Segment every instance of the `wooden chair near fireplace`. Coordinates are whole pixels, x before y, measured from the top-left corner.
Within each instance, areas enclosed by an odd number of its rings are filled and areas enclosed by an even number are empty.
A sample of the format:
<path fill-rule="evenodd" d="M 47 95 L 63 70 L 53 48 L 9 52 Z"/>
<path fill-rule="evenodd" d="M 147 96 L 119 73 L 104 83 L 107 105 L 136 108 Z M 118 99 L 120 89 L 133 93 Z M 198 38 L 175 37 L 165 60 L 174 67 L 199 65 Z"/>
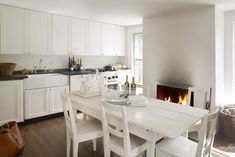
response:
<path fill-rule="evenodd" d="M 156 157 L 210 157 L 211 153 L 211 149 L 213 144 L 217 118 L 218 116 L 218 109 L 216 109 L 216 111 L 207 115 L 205 118 L 203 118 L 200 129 L 199 139 L 198 143 L 181 136 L 173 139 L 166 138 L 156 144 Z"/>
<path fill-rule="evenodd" d="M 194 107 L 197 107 L 206 109 L 207 108 L 206 104 L 207 106 L 207 91 L 204 91 L 193 87 L 189 87 L 188 92 L 187 105 L 192 106 L 192 103 Z"/>
<path fill-rule="evenodd" d="M 186 105 L 191 106 L 207 109 L 208 105 L 207 98 L 207 92 L 193 87 L 189 87 L 188 92 L 188 96 Z M 189 135 L 187 134 L 194 132 L 200 133 L 199 132 L 201 125 L 201 121 L 199 121 L 197 122 L 189 128 L 187 132 L 183 135 L 184 137 L 188 138 Z M 193 137 L 191 137 L 191 139 L 195 140 L 199 140 L 197 138 Z"/>

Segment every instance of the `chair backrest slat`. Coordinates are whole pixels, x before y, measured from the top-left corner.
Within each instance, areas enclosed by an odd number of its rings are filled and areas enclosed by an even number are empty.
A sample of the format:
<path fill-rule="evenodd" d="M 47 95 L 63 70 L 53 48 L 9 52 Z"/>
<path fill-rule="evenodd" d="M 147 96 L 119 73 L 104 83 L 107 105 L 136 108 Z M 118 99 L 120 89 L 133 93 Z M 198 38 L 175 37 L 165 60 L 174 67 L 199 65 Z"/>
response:
<path fill-rule="evenodd" d="M 218 107 L 215 111 L 209 114 L 203 118 L 201 124 L 201 128 L 199 132 L 199 139 L 198 146 L 197 150 L 196 157 L 204 157 L 208 155 L 211 151 L 211 148 L 213 144 L 215 131 L 217 118 L 218 116 Z"/>
<path fill-rule="evenodd" d="M 75 113 L 73 109 L 71 101 L 67 94 L 63 93 L 61 93 L 63 107 L 65 120 L 66 124 L 67 131 L 71 132 L 69 133 L 74 137 L 72 138 L 77 138 L 78 132 L 76 125 L 76 122 L 75 117 L 77 117 L 73 114 Z"/>
<path fill-rule="evenodd" d="M 116 136 L 120 138 L 123 138 L 123 133 L 119 131 L 121 130 L 117 130 L 109 126 L 108 127 L 108 132 L 111 133 L 111 134 Z"/>
<path fill-rule="evenodd" d="M 126 156 L 130 156 L 131 149 L 130 144 L 130 137 L 127 119 L 126 107 L 122 106 L 115 105 L 105 102 L 103 102 L 102 109 L 102 123 L 104 134 L 104 142 L 106 146 L 109 146 L 110 144 L 110 135 L 113 136 L 115 136 L 123 139 L 124 150 L 124 154 L 126 154 Z M 111 118 L 118 119 L 118 121 L 112 121 Z M 119 121 L 122 124 L 117 124 Z M 116 122 L 116 123 L 112 123 L 112 122 Z"/>
<path fill-rule="evenodd" d="M 193 103 L 194 107 L 204 108 L 205 110 L 206 106 L 207 96 L 207 92 L 205 91 L 199 90 L 195 88 L 191 87 L 189 87 L 188 94 L 187 102 L 186 104 L 190 106 L 192 99 L 192 93 L 193 95 Z"/>

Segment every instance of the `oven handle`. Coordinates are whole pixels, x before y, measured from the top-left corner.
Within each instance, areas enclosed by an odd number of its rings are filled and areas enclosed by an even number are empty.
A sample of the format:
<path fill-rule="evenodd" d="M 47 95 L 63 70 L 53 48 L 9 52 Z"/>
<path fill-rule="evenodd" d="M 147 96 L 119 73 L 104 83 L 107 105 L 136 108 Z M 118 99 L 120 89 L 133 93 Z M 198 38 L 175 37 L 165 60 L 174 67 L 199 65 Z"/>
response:
<path fill-rule="evenodd" d="M 116 82 L 108 82 L 103 85 L 113 85 L 118 84 L 119 86 L 120 82 L 114 81 Z"/>

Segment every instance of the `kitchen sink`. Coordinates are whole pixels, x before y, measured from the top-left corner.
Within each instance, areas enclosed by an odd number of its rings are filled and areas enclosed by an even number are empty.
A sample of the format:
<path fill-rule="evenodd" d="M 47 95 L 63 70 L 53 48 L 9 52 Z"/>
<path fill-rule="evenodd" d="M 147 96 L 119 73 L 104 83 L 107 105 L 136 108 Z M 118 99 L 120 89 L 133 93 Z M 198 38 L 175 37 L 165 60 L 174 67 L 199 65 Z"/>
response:
<path fill-rule="evenodd" d="M 62 75 L 64 74 L 54 73 L 48 73 L 50 74 L 46 73 L 45 74 L 39 73 L 41 74 L 31 74 L 26 76 L 29 78 L 39 78 L 44 77 L 55 76 Z"/>
<path fill-rule="evenodd" d="M 67 75 L 65 75 L 57 73 L 53 73 L 49 74 L 38 74 L 26 75 L 29 77 L 26 79 L 24 79 L 24 89 L 34 89 L 41 88 L 54 87 L 59 86 L 68 85 L 69 79 Z"/>

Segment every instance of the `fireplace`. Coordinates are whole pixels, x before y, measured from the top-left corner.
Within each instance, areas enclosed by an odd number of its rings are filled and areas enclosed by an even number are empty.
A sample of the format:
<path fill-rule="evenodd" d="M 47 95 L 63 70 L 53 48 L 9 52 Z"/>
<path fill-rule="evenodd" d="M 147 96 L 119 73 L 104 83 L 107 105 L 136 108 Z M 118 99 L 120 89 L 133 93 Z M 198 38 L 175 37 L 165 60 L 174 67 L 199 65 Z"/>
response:
<path fill-rule="evenodd" d="M 186 87 L 172 86 L 160 84 L 157 84 L 156 87 L 156 98 L 162 100 L 171 102 L 183 105 L 186 105 L 188 92 L 188 88 Z M 191 99 L 190 106 L 193 106 L 193 96 L 192 94 Z"/>

